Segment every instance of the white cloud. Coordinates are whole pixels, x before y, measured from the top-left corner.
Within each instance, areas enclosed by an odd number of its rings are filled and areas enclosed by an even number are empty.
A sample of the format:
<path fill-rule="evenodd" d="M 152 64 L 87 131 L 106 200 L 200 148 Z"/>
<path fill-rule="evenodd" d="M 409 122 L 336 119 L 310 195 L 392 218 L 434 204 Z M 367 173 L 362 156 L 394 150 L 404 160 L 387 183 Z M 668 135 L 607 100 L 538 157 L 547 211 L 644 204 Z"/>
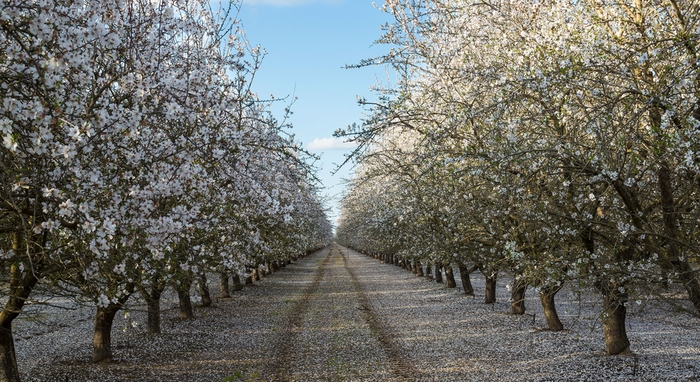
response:
<path fill-rule="evenodd" d="M 294 6 L 308 4 L 316 3 L 329 4 L 338 4 L 342 2 L 342 0 L 244 0 L 243 4 L 258 5 L 262 5 L 283 6 L 281 7 L 290 6 Z"/>
<path fill-rule="evenodd" d="M 343 139 L 334 137 L 330 137 L 326 138 L 316 138 L 311 142 L 307 144 L 307 149 L 311 151 L 336 150 L 354 149 L 357 145 L 351 142 L 345 142 Z"/>

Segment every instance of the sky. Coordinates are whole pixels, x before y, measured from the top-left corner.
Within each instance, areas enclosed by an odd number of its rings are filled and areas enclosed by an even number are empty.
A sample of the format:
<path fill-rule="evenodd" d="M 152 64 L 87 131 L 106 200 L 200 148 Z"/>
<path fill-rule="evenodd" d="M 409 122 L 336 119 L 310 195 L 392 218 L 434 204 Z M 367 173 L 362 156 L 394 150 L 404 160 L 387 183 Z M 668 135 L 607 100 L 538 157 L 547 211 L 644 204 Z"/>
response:
<path fill-rule="evenodd" d="M 322 157 L 316 164 L 321 168 L 318 175 L 325 187 L 323 193 L 329 200 L 326 207 L 331 208 L 331 220 L 337 219 L 339 199 L 343 189 L 343 180 L 350 177 L 352 163 L 347 164 L 334 175 L 331 174 L 352 150 L 350 145 L 332 137 L 334 131 L 362 121 L 366 111 L 356 102 L 358 96 L 370 99 L 377 98 L 370 88 L 378 83 L 387 83 L 386 68 L 380 66 L 356 69 L 345 69 L 346 65 L 358 64 L 362 59 L 378 56 L 388 51 L 388 46 L 373 44 L 381 36 L 381 25 L 391 21 L 391 16 L 375 8 L 371 0 L 244 0 L 239 17 L 248 39 L 252 44 L 261 46 L 267 53 L 252 85 L 260 98 L 268 97 L 297 99 L 292 106 L 291 122 L 294 127 L 291 131 L 307 150 Z M 286 103 L 278 102 L 273 111 L 276 116 L 281 117 Z M 380 7 L 383 0 L 375 0 Z"/>

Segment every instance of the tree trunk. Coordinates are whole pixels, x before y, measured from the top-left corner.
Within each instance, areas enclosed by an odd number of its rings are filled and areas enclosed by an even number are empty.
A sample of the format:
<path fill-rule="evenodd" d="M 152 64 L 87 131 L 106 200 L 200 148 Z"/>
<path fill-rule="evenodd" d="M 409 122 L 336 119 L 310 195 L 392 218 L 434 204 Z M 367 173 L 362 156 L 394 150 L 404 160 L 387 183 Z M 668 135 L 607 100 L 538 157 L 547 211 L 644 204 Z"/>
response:
<path fill-rule="evenodd" d="M 447 288 L 455 288 L 456 286 L 456 281 L 454 275 L 453 270 L 450 264 L 446 264 L 444 267 L 445 271 L 445 275 L 446 283 Z"/>
<path fill-rule="evenodd" d="M 466 264 L 460 263 L 459 262 L 458 266 L 463 287 L 464 293 L 467 295 L 474 295 L 474 290 L 470 278 L 470 273 L 474 271 L 467 268 Z"/>
<path fill-rule="evenodd" d="M 240 277 L 237 273 L 233 273 L 232 275 L 233 287 L 233 291 L 240 291 L 243 289 L 243 285 L 241 283 Z"/>
<path fill-rule="evenodd" d="M 111 304 L 105 308 L 106 307 L 98 307 L 94 323 L 93 348 L 93 353 L 92 362 L 96 363 L 103 362 L 107 363 L 112 361 L 111 342 L 111 333 L 114 317 L 121 307 L 120 305 L 115 304 Z"/>
<path fill-rule="evenodd" d="M 200 276 L 199 285 L 199 289 L 202 302 L 202 307 L 208 307 L 212 305 L 212 301 L 209 290 L 208 285 L 208 281 L 205 274 L 203 272 Z"/>
<path fill-rule="evenodd" d="M 1 354 L 0 354 L 2 365 L 2 369 L 0 369 L 0 381 L 5 382 L 20 382 L 20 378 L 16 360 L 16 355 L 11 324 L 12 320 L 3 320 L 2 324 L 0 327 L 0 348 Z"/>
<path fill-rule="evenodd" d="M 516 280 L 515 279 L 511 296 L 511 305 L 510 314 L 517 315 L 521 315 L 525 314 L 526 307 L 525 306 L 525 295 L 527 287 L 527 283 Z"/>
<path fill-rule="evenodd" d="M 619 295 L 611 298 L 604 296 L 604 312 L 603 327 L 607 353 L 610 355 L 616 355 L 629 352 L 630 343 L 626 331 L 626 326 L 625 322 L 626 316 L 626 308 L 624 304 L 626 301 L 626 296 L 621 299 Z"/>
<path fill-rule="evenodd" d="M 279 263 L 277 261 L 273 261 L 271 264 L 273 273 L 279 271 L 280 267 L 279 268 Z"/>
<path fill-rule="evenodd" d="M 412 261 L 412 265 L 411 268 L 413 274 L 418 275 L 418 265 L 416 260 Z"/>
<path fill-rule="evenodd" d="M 496 302 L 496 289 L 497 275 L 492 275 L 494 276 L 484 274 L 486 278 L 485 287 L 485 304 L 491 304 Z"/>
<path fill-rule="evenodd" d="M 436 283 L 441 283 L 443 282 L 442 271 L 442 265 L 440 262 L 436 262 L 435 265 L 435 279 Z"/>
<path fill-rule="evenodd" d="M 417 268 L 417 275 L 421 277 L 424 276 L 423 267 L 419 260 L 416 260 Z"/>
<path fill-rule="evenodd" d="M 111 330 L 113 325 L 113 321 L 116 314 L 124 305 L 135 289 L 134 283 L 127 283 L 126 288 L 127 294 L 120 297 L 116 303 L 111 303 L 106 307 L 98 307 L 94 323 L 93 346 L 93 354 L 92 361 L 96 363 L 103 362 L 111 362 L 112 358 L 111 345 Z"/>
<path fill-rule="evenodd" d="M 426 272 L 425 276 L 428 278 L 432 279 L 433 278 L 432 271 L 432 263 L 431 265 L 428 261 L 426 268 Z"/>
<path fill-rule="evenodd" d="M 265 272 L 265 276 L 268 276 L 272 274 L 273 273 L 273 269 L 271 263 L 272 262 L 267 262 L 265 266 L 266 267 Z"/>
<path fill-rule="evenodd" d="M 555 296 L 557 292 L 561 289 L 561 286 L 557 287 L 546 286 L 546 287 L 541 288 L 539 294 L 545 317 L 548 327 L 552 331 L 559 331 L 563 329 L 563 325 L 560 320 L 557 313 L 555 303 Z"/>
<path fill-rule="evenodd" d="M 12 324 L 13 320 L 18 316 L 38 281 L 38 278 L 41 273 L 40 258 L 34 258 L 35 269 L 24 272 L 21 271 L 19 262 L 14 262 L 9 266 L 10 276 L 10 287 L 8 299 L 0 313 L 0 363 L 0 381 L 16 382 L 20 382 L 19 372 L 16 360 L 16 354 L 13 337 Z M 12 250 L 17 254 L 24 252 L 23 249 L 24 242 L 22 233 L 18 231 L 13 234 Z"/>
<path fill-rule="evenodd" d="M 229 274 L 225 272 L 221 272 L 220 275 L 220 297 L 223 298 L 231 298 L 229 282 Z"/>
<path fill-rule="evenodd" d="M 147 332 L 150 335 L 154 335 L 161 334 L 160 307 L 160 301 L 162 293 L 165 289 L 165 285 L 160 284 L 156 284 L 151 287 L 150 291 L 148 291 L 143 287 L 139 287 L 139 291 L 142 297 L 147 302 L 147 322 L 146 320 Z"/>
<path fill-rule="evenodd" d="M 190 295 L 190 290 L 192 282 L 190 278 L 185 279 L 178 282 L 176 287 L 179 301 L 180 319 L 193 319 L 194 317 L 193 309 L 191 300 Z"/>
<path fill-rule="evenodd" d="M 257 267 L 252 270 L 252 272 L 251 277 L 253 282 L 259 282 L 261 279 L 259 272 Z"/>

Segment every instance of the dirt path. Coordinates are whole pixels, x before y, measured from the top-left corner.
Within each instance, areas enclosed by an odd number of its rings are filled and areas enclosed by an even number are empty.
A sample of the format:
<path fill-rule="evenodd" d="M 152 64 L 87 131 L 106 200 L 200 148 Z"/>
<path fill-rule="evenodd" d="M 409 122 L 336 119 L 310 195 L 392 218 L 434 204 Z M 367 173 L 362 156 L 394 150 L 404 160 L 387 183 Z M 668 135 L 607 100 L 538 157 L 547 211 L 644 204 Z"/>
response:
<path fill-rule="evenodd" d="M 274 331 L 278 334 L 273 346 L 274 353 L 265 368 L 265 374 L 274 376 L 274 380 L 284 381 L 307 380 L 410 380 L 411 367 L 403 362 L 386 329 L 368 301 L 354 268 L 349 254 L 336 245 L 323 253 L 316 255 L 316 270 L 311 281 L 297 293 L 291 302 L 291 307 L 283 314 L 287 317 L 281 322 L 284 326 Z M 299 264 L 303 268 L 314 263 Z"/>
<path fill-rule="evenodd" d="M 664 305 L 630 306 L 628 324 L 634 356 L 604 357 L 599 299 L 595 293 L 559 292 L 559 308 L 566 330 L 558 333 L 543 331 L 544 321 L 535 290 L 527 293 L 526 302 L 529 316 L 508 316 L 507 280 L 499 280 L 497 304 L 486 305 L 479 298 L 465 297 L 458 288 L 453 289 L 339 246 L 331 246 L 296 262 L 225 300 L 217 298 L 216 278 L 210 281 L 215 303 L 211 308 L 198 308 L 194 320 L 179 320 L 176 295 L 167 293 L 162 302 L 163 335 L 149 338 L 145 332 L 146 313 L 142 301 L 130 300 L 127 317 L 120 312 L 113 327 L 114 363 L 105 365 L 91 364 L 92 307 L 56 312 L 48 310 L 22 317 L 16 328 L 18 360 L 24 381 L 203 381 L 224 382 L 247 381 L 539 381 L 616 381 L 700 380 L 700 320 L 670 313 Z M 472 282 L 479 296 L 483 296 L 484 278 L 475 273 Z"/>

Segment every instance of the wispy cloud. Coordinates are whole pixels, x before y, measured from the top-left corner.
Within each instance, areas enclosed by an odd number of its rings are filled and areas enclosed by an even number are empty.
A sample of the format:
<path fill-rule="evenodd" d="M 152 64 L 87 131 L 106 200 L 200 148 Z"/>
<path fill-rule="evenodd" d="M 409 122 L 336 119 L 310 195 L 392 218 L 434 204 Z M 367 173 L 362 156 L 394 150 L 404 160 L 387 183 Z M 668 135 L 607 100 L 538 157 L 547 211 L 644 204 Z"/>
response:
<path fill-rule="evenodd" d="M 354 149 L 357 145 L 351 142 L 345 142 L 343 139 L 334 137 L 329 137 L 325 138 L 315 138 L 314 140 L 307 144 L 307 149 L 311 151 L 336 150 L 341 150 Z"/>
<path fill-rule="evenodd" d="M 244 4 L 257 5 L 267 5 L 285 7 L 316 3 L 325 4 L 339 4 L 344 0 L 244 0 Z"/>

